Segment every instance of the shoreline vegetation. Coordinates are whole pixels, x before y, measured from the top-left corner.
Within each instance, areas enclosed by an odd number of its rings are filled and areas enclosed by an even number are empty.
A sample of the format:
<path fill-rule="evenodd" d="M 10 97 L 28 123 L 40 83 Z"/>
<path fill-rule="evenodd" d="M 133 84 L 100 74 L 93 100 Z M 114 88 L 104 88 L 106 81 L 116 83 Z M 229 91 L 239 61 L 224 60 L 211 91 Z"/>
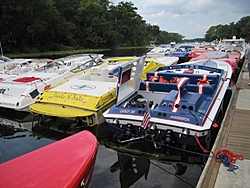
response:
<path fill-rule="evenodd" d="M 129 49 L 146 48 L 143 46 L 139 46 L 141 47 L 121 47 L 113 49 L 90 49 L 76 50 L 58 51 L 52 51 L 36 53 L 26 53 L 8 54 L 4 54 L 4 56 L 11 58 L 44 58 L 54 56 L 66 56 L 75 54 L 88 53 L 102 53 L 106 51 L 113 50 L 122 50 Z"/>

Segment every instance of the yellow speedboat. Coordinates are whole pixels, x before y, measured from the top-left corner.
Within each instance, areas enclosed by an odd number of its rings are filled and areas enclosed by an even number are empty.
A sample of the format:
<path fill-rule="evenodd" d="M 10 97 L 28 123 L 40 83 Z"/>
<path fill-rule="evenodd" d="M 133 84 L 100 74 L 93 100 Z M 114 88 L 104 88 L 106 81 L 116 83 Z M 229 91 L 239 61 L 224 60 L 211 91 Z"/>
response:
<path fill-rule="evenodd" d="M 105 111 L 115 104 L 116 96 L 116 86 L 117 82 L 116 78 L 108 76 L 109 71 L 116 67 L 131 61 L 136 61 L 137 57 L 117 57 L 113 58 L 109 58 L 99 66 L 91 67 L 88 72 L 83 72 L 81 76 L 64 83 L 54 88 L 45 91 L 35 104 L 30 105 L 30 111 L 39 115 L 38 122 L 40 125 L 44 123 L 51 125 L 57 125 L 58 129 L 66 131 L 74 127 L 93 126 L 104 122 L 105 120 L 102 114 Z M 142 73 L 142 79 L 145 79 L 147 71 L 152 71 L 161 66 L 177 64 L 178 58 L 174 57 L 163 57 L 156 59 L 145 59 L 145 66 Z"/>

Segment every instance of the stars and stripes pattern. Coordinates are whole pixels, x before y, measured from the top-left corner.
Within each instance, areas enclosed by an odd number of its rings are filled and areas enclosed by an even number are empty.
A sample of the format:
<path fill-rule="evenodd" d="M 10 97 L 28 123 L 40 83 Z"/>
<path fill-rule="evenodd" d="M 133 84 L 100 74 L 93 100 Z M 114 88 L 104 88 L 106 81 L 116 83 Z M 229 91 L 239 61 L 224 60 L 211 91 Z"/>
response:
<path fill-rule="evenodd" d="M 184 77 L 178 80 L 180 81 L 177 82 L 177 86 L 178 92 L 177 96 L 173 104 L 172 108 L 172 112 L 178 112 L 179 108 L 176 107 L 178 104 L 179 106 L 182 100 L 181 91 L 181 87 L 190 79 L 186 77 Z"/>
<path fill-rule="evenodd" d="M 147 110 L 146 112 L 144 112 L 142 124 L 142 127 L 145 129 L 147 129 L 150 123 L 150 114 Z"/>

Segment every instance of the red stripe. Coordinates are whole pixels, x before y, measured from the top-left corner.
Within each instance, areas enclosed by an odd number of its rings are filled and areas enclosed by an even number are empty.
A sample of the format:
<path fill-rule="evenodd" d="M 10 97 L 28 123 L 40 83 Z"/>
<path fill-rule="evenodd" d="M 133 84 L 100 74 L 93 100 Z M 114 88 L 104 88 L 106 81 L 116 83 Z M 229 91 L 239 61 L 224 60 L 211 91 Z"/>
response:
<path fill-rule="evenodd" d="M 143 120 L 142 125 L 144 129 L 147 129 L 150 122 L 150 116 L 149 112 L 145 112 L 143 118 Z"/>
<path fill-rule="evenodd" d="M 182 97 L 180 92 L 180 88 L 184 85 L 186 80 L 188 80 L 188 78 L 184 77 L 185 78 L 181 78 L 177 83 L 178 94 L 175 101 L 174 102 L 172 108 L 172 112 L 178 112 L 179 108 L 174 107 L 178 104 L 179 106 L 182 100 Z"/>

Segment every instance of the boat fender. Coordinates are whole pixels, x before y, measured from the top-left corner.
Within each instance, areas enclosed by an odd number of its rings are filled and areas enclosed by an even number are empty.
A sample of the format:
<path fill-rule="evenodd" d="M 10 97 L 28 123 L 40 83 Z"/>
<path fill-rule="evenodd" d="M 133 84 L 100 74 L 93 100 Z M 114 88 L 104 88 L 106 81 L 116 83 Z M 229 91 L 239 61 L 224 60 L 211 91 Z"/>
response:
<path fill-rule="evenodd" d="M 150 82 L 158 82 L 159 81 L 159 77 L 157 76 L 151 76 L 149 79 Z"/>
<path fill-rule="evenodd" d="M 202 77 L 197 84 L 199 85 L 200 84 L 210 84 L 210 81 L 209 83 L 207 76 L 208 78 L 208 75 L 204 75 L 206 74 L 202 75 Z"/>
<path fill-rule="evenodd" d="M 166 83 L 168 83 L 168 80 L 167 80 L 161 76 L 160 75 L 159 82 Z"/>
<path fill-rule="evenodd" d="M 174 77 L 171 81 L 170 79 L 170 83 L 177 83 L 178 82 L 180 78 L 178 77 Z"/>
<path fill-rule="evenodd" d="M 198 84 L 205 84 L 203 85 L 209 84 L 211 83 L 207 80 L 198 80 L 200 81 L 196 84 L 200 85 Z"/>

